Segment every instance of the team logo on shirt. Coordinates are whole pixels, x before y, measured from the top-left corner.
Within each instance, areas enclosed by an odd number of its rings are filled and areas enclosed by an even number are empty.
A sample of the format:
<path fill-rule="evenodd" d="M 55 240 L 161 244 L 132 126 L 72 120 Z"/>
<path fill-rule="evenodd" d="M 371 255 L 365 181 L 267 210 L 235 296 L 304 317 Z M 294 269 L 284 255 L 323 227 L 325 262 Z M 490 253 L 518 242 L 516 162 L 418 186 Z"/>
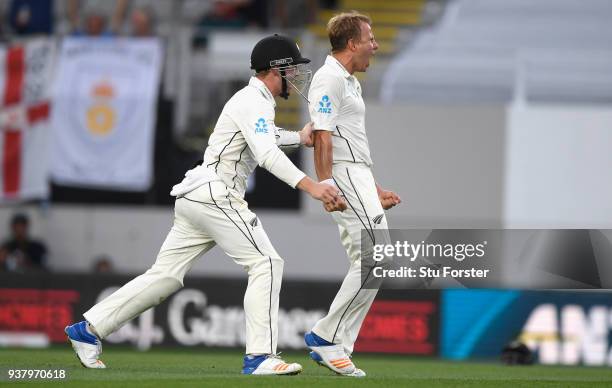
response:
<path fill-rule="evenodd" d="M 330 114 L 332 110 L 331 107 L 331 103 L 328 96 L 324 94 L 319 102 L 319 107 L 317 111 L 317 112 Z"/>
<path fill-rule="evenodd" d="M 257 122 L 255 124 L 255 133 L 260 133 L 267 134 L 268 132 L 268 128 L 266 122 L 267 121 L 263 118 L 259 118 Z"/>
<path fill-rule="evenodd" d="M 372 218 L 373 223 L 377 225 L 380 225 L 384 217 L 384 214 L 380 214 Z"/>

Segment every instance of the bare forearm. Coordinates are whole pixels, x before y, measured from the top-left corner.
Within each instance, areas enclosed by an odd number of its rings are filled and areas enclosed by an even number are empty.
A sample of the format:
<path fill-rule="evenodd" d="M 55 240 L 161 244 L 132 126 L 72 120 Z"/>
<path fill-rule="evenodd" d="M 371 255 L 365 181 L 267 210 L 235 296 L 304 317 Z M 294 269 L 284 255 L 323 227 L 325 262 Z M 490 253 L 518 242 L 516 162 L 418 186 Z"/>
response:
<path fill-rule="evenodd" d="M 323 202 L 325 210 L 329 212 L 336 211 L 342 211 L 346 209 L 346 203 L 339 195 L 338 189 L 334 186 L 329 184 L 316 182 L 306 176 L 297 183 L 296 188 L 297 188 L 306 192 L 314 198 Z"/>
<path fill-rule="evenodd" d="M 331 135 L 329 132 L 321 131 L 316 131 L 314 137 L 314 160 L 316 173 L 319 180 L 321 181 L 332 178 L 333 151 Z"/>
<path fill-rule="evenodd" d="M 312 193 L 312 190 L 315 183 L 312 179 L 307 176 L 306 176 L 300 180 L 296 186 L 296 188 L 310 194 Z"/>

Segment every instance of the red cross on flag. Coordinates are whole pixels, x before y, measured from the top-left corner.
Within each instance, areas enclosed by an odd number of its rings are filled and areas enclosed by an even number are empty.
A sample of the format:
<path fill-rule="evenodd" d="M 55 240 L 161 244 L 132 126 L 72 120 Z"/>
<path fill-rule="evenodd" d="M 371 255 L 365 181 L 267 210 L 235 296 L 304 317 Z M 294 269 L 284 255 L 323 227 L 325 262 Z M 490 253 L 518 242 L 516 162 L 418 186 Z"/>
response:
<path fill-rule="evenodd" d="M 49 192 L 48 183 L 49 170 L 48 153 L 49 97 L 53 68 L 54 42 L 47 39 L 37 39 L 16 45 L 0 47 L 0 159 L 2 163 L 0 171 L 0 201 L 4 202 L 9 201 L 47 198 Z"/>

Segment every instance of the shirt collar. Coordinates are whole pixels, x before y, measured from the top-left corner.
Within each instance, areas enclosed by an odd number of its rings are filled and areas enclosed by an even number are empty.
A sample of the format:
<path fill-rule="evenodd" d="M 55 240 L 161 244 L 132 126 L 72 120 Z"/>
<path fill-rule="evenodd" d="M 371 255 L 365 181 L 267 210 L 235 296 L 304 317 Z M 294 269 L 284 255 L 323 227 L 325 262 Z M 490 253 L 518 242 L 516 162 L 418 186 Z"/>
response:
<path fill-rule="evenodd" d="M 249 86 L 251 86 L 259 90 L 263 95 L 266 99 L 272 103 L 274 107 L 276 107 L 276 103 L 274 98 L 272 94 L 265 84 L 260 80 L 254 76 L 252 76 L 249 81 Z"/>
<path fill-rule="evenodd" d="M 325 60 L 325 64 L 329 65 L 340 74 L 344 77 L 347 78 L 351 78 L 352 76 L 346 69 L 336 58 L 331 55 L 328 55 Z"/>

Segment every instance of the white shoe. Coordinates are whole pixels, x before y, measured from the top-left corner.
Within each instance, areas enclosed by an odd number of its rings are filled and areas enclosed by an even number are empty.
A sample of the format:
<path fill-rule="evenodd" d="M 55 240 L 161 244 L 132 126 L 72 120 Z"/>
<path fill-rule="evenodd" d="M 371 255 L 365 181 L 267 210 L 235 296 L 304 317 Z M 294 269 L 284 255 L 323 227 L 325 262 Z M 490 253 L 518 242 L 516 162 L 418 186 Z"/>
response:
<path fill-rule="evenodd" d="M 87 325 L 87 321 L 82 321 L 75 324 L 68 326 L 64 330 L 81 364 L 86 368 L 99 369 L 103 369 L 107 367 L 105 365 L 99 358 L 102 352 L 102 345 L 100 340 L 94 335 L 90 333 L 86 330 Z"/>
<path fill-rule="evenodd" d="M 311 358 L 337 373 L 343 375 L 349 375 L 353 373 L 356 368 L 347 354 L 341 344 L 334 344 L 320 337 L 313 332 L 309 332 L 304 335 L 304 339 L 307 346 L 317 357 L 315 358 L 311 352 Z"/>
<path fill-rule="evenodd" d="M 339 345 L 315 346 L 308 346 L 312 351 L 320 357 L 322 363 L 331 370 L 339 374 L 348 375 L 354 372 L 356 368 L 349 357 L 346 354 L 342 345 L 338 344 Z"/>
<path fill-rule="evenodd" d="M 352 373 L 348 374 L 344 374 L 343 376 L 354 377 L 360 378 L 362 377 L 366 377 L 366 373 L 362 370 L 356 367 L 354 371 Z"/>
<path fill-rule="evenodd" d="M 296 363 L 287 363 L 279 357 L 275 355 L 261 355 L 250 358 L 245 355 L 244 362 L 244 366 L 242 372 L 243 374 L 262 375 L 295 375 L 300 373 L 303 369 L 301 365 Z"/>
<path fill-rule="evenodd" d="M 355 370 L 351 373 L 341 373 L 335 372 L 339 375 L 350 377 L 366 377 L 366 373 L 362 370 L 356 367 L 355 366 Z M 317 363 L 319 365 L 327 368 L 333 371 L 333 369 L 329 368 L 322 360 L 322 359 L 318 354 L 313 351 L 311 351 L 309 355 L 310 355 L 311 359 Z"/>

